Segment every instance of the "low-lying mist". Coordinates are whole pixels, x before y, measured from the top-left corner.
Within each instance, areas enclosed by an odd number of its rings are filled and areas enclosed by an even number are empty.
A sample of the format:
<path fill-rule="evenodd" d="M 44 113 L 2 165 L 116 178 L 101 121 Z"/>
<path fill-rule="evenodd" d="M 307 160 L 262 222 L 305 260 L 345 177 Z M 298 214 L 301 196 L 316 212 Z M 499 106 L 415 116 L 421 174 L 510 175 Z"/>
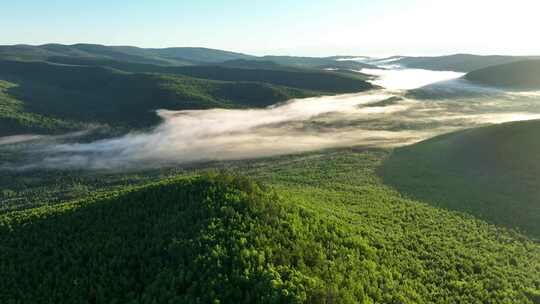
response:
<path fill-rule="evenodd" d="M 446 132 L 487 124 L 540 118 L 539 93 L 509 92 L 478 86 L 461 79 L 461 73 L 401 69 L 391 70 L 363 70 L 362 72 L 380 76 L 373 83 L 387 88 L 365 93 L 292 100 L 283 104 L 264 109 L 240 110 L 219 109 L 186 111 L 157 111 L 165 121 L 150 132 L 129 134 L 121 137 L 86 143 L 75 143 L 71 140 L 42 140 L 34 138 L 26 143 L 19 141 L 17 145 L 29 155 L 23 163 L 3 163 L 0 169 L 19 170 L 40 168 L 69 169 L 127 169 L 152 168 L 169 165 L 216 160 L 230 160 L 287 154 L 326 148 L 353 146 L 374 147 L 392 147 L 410 144 Z M 8 139 L 0 140 L 0 147 L 14 146 Z"/>

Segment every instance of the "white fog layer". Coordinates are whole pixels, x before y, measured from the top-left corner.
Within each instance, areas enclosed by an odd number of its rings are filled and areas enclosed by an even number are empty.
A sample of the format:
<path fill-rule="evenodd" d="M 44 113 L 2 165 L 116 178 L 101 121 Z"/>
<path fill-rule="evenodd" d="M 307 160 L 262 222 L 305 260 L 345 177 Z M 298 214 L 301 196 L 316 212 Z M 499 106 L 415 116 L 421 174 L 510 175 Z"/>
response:
<path fill-rule="evenodd" d="M 540 118 L 540 94 L 536 92 L 509 92 L 478 86 L 460 78 L 462 73 L 404 69 L 389 70 L 369 69 L 361 72 L 378 76 L 372 83 L 385 88 L 363 93 L 292 100 L 284 104 L 264 109 L 238 110 L 213 109 L 209 110 L 174 111 L 160 110 L 157 114 L 164 118 L 164 122 L 153 130 L 146 133 L 130 134 L 117 138 L 101 140 L 89 143 L 71 143 L 34 140 L 27 143 L 26 150 L 33 155 L 33 161 L 22 164 L 0 164 L 3 169 L 57 168 L 114 169 L 149 167 L 213 160 L 230 160 L 287 154 L 326 148 L 353 146 L 370 147 L 393 147 L 411 144 L 442 133 L 487 124 Z M 22 138 L 0 139 L 0 145 L 19 142 Z"/>

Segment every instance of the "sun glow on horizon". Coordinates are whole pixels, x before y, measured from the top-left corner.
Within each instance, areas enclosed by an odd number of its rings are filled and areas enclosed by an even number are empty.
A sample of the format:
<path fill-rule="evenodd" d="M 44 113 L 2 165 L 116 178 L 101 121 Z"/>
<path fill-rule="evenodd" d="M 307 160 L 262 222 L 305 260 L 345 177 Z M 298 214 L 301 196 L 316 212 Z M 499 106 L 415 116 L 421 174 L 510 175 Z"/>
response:
<path fill-rule="evenodd" d="M 310 1 L 300 0 L 293 2 L 282 0 L 268 2 L 250 2 L 243 0 L 231 0 L 224 4 L 208 0 L 177 2 L 172 1 L 154 2 L 130 1 L 128 6 L 125 0 L 110 2 L 96 0 L 83 5 L 62 0 L 52 3 L 32 0 L 6 3 L 4 9 L 10 13 L 0 19 L 0 28 L 13 29 L 0 34 L 0 44 L 91 43 L 110 45 L 130 45 L 144 47 L 158 47 L 199 46 L 236 51 L 258 55 L 288 55 L 311 56 L 349 55 L 360 56 L 409 55 L 445 55 L 455 53 L 471 53 L 485 55 L 540 55 L 540 40 L 535 39 L 540 22 L 537 15 L 540 10 L 540 2 L 535 0 L 515 0 L 511 2 L 498 0 L 465 0 L 443 1 L 421 0 L 382 0 L 375 3 L 361 0 Z"/>

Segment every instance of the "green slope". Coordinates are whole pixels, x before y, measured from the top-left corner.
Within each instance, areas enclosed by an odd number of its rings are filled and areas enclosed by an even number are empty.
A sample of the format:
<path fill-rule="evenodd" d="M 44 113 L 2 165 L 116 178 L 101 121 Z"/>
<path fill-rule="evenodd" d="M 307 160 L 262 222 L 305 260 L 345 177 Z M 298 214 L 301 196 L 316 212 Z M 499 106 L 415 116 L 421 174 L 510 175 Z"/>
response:
<path fill-rule="evenodd" d="M 83 124 L 78 123 L 68 120 L 64 120 L 52 117 L 29 112 L 25 111 L 24 103 L 14 98 L 5 92 L 17 86 L 15 84 L 0 80 L 0 136 L 29 133 L 50 133 L 51 131 L 62 132 L 84 128 Z"/>
<path fill-rule="evenodd" d="M 102 123 L 126 129 L 143 128 L 155 125 L 160 120 L 153 111 L 159 109 L 181 110 L 186 109 L 204 109 L 214 107 L 262 107 L 291 99 L 316 95 L 321 93 L 258 82 L 226 81 L 216 81 L 180 76 L 150 73 L 130 73 L 102 67 L 61 65 L 40 62 L 0 61 L 0 78 L 8 81 L 2 92 L 3 98 L 14 101 L 9 105 L 5 100 L 2 105 L 10 109 L 8 114 L 0 114 L 6 127 L 1 130 L 4 136 L 21 127 L 7 127 L 12 125 L 11 119 L 25 120 L 21 116 L 46 117 L 51 120 L 63 120 L 62 124 L 72 121 L 80 123 Z M 57 126 L 51 122 L 49 130 L 54 131 Z M 32 127 L 28 125 L 27 131 L 33 131 Z"/>
<path fill-rule="evenodd" d="M 366 81 L 360 73 L 342 73 L 314 70 L 309 70 L 278 65 L 263 61 L 229 61 L 219 65 L 207 65 L 176 67 L 168 67 L 109 60 L 99 60 L 76 57 L 51 57 L 49 61 L 63 64 L 108 67 L 130 72 L 146 72 L 170 74 L 222 81 L 241 81 L 260 82 L 308 90 L 335 93 L 350 93 L 368 90 L 374 87 Z"/>
<path fill-rule="evenodd" d="M 525 61 L 519 61 L 485 68 L 468 73 L 465 77 L 466 79 L 484 84 L 519 89 L 540 89 L 540 60 L 529 60 Z"/>
<path fill-rule="evenodd" d="M 361 239 L 339 237 L 347 232 L 335 224 L 312 213 L 285 203 L 270 192 L 261 190 L 258 185 L 245 179 L 222 176 L 186 179 L 173 182 L 165 182 L 140 189 L 128 190 L 102 198 L 58 206 L 52 209 L 44 208 L 16 214 L 0 219 L 0 273 L 1 303 L 97 303 L 108 302 L 167 303 L 171 301 L 182 303 L 280 303 L 313 302 L 326 296 L 323 287 L 335 273 L 346 270 L 348 259 L 368 255 L 370 250 Z M 343 281 L 332 296 L 337 300 L 363 296 L 362 291 L 355 286 L 354 276 Z M 324 248 L 329 241 L 334 246 Z"/>
<path fill-rule="evenodd" d="M 466 54 L 455 54 L 455 55 L 427 57 L 405 57 L 391 63 L 396 64 L 400 64 L 409 68 L 415 68 L 433 70 L 468 72 L 496 65 L 523 60 L 535 57 L 501 56 L 496 55 L 490 56 L 485 56 Z"/>
<path fill-rule="evenodd" d="M 0 59 L 37 60 L 47 60 L 52 57 L 83 57 L 89 59 L 124 61 L 133 63 L 152 64 L 164 66 L 180 66 L 214 64 L 219 64 L 229 61 L 270 61 L 282 65 L 304 68 L 321 69 L 329 68 L 348 69 L 360 69 L 374 66 L 352 61 L 337 61 L 333 58 L 304 57 L 288 56 L 268 56 L 260 57 L 234 52 L 205 48 L 190 47 L 156 48 L 141 48 L 130 46 L 110 46 L 80 43 L 71 45 L 53 44 L 48 44 L 35 46 L 31 45 L 0 45 Z"/>
<path fill-rule="evenodd" d="M 175 61 L 157 57 L 148 54 L 128 53 L 116 50 L 110 47 L 90 44 L 64 45 L 58 44 L 45 44 L 47 45 L 36 46 L 26 45 L 0 46 L 0 59 L 5 60 L 46 60 L 51 57 L 58 56 L 67 56 L 103 59 L 110 59 L 141 63 L 167 65 L 178 65 L 193 64 L 188 61 Z"/>
<path fill-rule="evenodd" d="M 0 60 L 0 79 L 4 84 L 0 91 L 0 121 L 4 126 L 0 132 L 0 136 L 32 132 L 56 133 L 79 129 L 84 125 L 94 123 L 105 124 L 125 130 L 151 127 L 161 120 L 152 112 L 157 109 L 179 110 L 192 109 L 254 107 L 264 107 L 292 99 L 319 95 L 357 92 L 374 88 L 360 75 L 308 70 L 285 67 L 272 69 L 213 66 L 169 67 L 105 59 L 59 56 L 48 58 L 55 62 Z"/>
<path fill-rule="evenodd" d="M 363 68 L 374 68 L 374 66 L 367 64 L 359 62 L 353 61 L 338 61 L 331 57 L 308 57 L 286 56 L 265 56 L 258 59 L 265 61 L 271 61 L 281 65 L 297 67 L 302 68 L 321 69 L 325 69 L 330 68 L 330 69 L 359 70 Z"/>
<path fill-rule="evenodd" d="M 233 60 L 243 59 L 247 60 L 255 58 L 255 56 L 248 55 L 240 53 L 199 47 L 171 47 L 173 48 L 153 49 L 144 49 L 145 52 L 164 58 L 178 60 L 187 60 L 198 63 L 218 63 Z"/>
<path fill-rule="evenodd" d="M 107 46 L 95 44 L 82 44 L 65 45 L 59 44 L 48 44 L 36 46 L 28 45 L 8 45 L 0 46 L 0 59 L 9 59 L 44 60 L 56 56 L 81 57 L 99 59 L 106 59 L 124 61 L 138 63 L 155 64 L 167 66 L 178 66 L 205 63 L 217 63 L 230 60 L 245 59 L 253 58 L 253 56 L 237 53 L 219 50 L 204 48 L 191 48 L 189 47 L 181 48 L 148 49 L 129 46 Z"/>
<path fill-rule="evenodd" d="M 446 208 L 467 212 L 498 224 L 521 230 L 534 237 L 540 238 L 540 163 L 540 121 L 530 121 L 503 124 L 444 135 L 409 147 L 397 149 L 385 164 L 381 172 L 385 181 L 404 193 Z"/>
<path fill-rule="evenodd" d="M 148 303 L 163 303 L 169 300 L 185 303 L 524 303 L 537 303 L 540 299 L 540 245 L 523 236 L 458 213 L 438 209 L 422 203 L 405 199 L 381 183 L 375 172 L 388 153 L 377 151 L 341 150 L 322 154 L 316 153 L 229 164 L 229 168 L 251 176 L 258 184 L 245 179 L 219 175 L 171 180 L 148 186 L 132 188 L 54 207 L 47 206 L 4 215 L 0 221 L 0 276 L 1 300 L 13 299 L 15 303 L 71 302 L 80 303 L 110 301 Z"/>

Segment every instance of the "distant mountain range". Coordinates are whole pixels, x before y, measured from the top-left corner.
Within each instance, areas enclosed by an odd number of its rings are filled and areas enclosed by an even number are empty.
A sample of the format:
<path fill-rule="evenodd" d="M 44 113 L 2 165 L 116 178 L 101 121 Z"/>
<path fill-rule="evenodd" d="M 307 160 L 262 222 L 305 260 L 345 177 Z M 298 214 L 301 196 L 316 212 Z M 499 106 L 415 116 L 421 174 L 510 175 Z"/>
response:
<path fill-rule="evenodd" d="M 540 56 L 501 56 L 497 55 L 491 56 L 486 56 L 466 54 L 455 54 L 455 55 L 428 57 L 401 57 L 391 63 L 410 68 L 447 71 L 468 72 L 496 65 L 531 59 L 540 59 Z"/>
<path fill-rule="evenodd" d="M 0 58 L 5 59 L 34 60 L 45 60 L 52 57 L 62 56 L 67 57 L 78 57 L 104 59 L 109 59 L 133 62 L 172 66 L 178 66 L 207 63 L 217 63 L 230 60 L 245 59 L 251 59 L 255 58 L 254 56 L 219 50 L 204 48 L 194 48 L 188 47 L 176 48 L 148 49 L 129 46 L 108 46 L 92 44 L 76 44 L 72 45 L 52 44 L 46 44 L 37 46 L 25 45 L 0 46 Z"/>
<path fill-rule="evenodd" d="M 350 69 L 359 70 L 363 68 L 374 68 L 374 65 L 389 63 L 395 64 L 410 68 L 417 68 L 433 70 L 447 70 L 463 72 L 469 72 L 491 66 L 513 62 L 534 59 L 540 59 L 540 56 L 485 56 L 469 54 L 459 54 L 443 56 L 422 57 L 402 56 L 395 56 L 384 58 L 372 58 L 365 56 L 300 57 L 296 56 L 256 56 L 240 53 L 214 49 L 193 47 L 151 48 L 142 48 L 130 46 L 109 46 L 94 44 L 81 44 L 68 45 L 57 44 L 31 45 L 8 45 L 0 46 L 0 59 L 17 60 L 46 60 L 59 57 L 110 60 L 166 66 L 180 66 L 210 64 L 217 64 L 237 67 L 266 68 L 275 68 L 275 65 L 302 68 L 329 69 Z"/>
<path fill-rule="evenodd" d="M 353 62 L 340 62 L 327 58 L 285 57 L 258 57 L 225 51 L 200 48 L 145 49 L 125 46 L 115 47 L 85 44 L 69 45 L 48 44 L 40 46 L 0 46 L 0 136 L 30 133 L 59 133 L 86 128 L 88 124 L 108 125 L 118 132 L 151 127 L 159 123 L 161 119 L 153 112 L 158 109 L 180 110 L 218 108 L 251 108 L 264 107 L 295 98 L 311 97 L 326 94 L 337 94 L 359 92 L 374 88 L 366 79 L 366 75 L 349 71 L 366 65 Z"/>
<path fill-rule="evenodd" d="M 130 46 L 108 46 L 93 44 L 75 44 L 71 45 L 53 44 L 45 44 L 36 46 L 28 45 L 8 45 L 0 46 L 0 59 L 19 60 L 48 60 L 55 57 L 104 59 L 167 66 L 179 66 L 209 64 L 221 64 L 228 61 L 236 61 L 241 60 L 245 63 L 257 61 L 272 62 L 276 64 L 305 68 L 316 68 L 320 69 L 327 68 L 359 69 L 371 66 L 367 64 L 353 61 L 337 61 L 331 58 L 280 56 L 266 56 L 260 57 L 239 53 L 206 48 L 185 47 L 163 48 L 141 48 Z"/>
<path fill-rule="evenodd" d="M 98 123 L 114 127 L 122 132 L 154 126 L 161 121 L 152 111 L 163 108 L 174 110 L 192 109 L 264 107 L 291 99 L 328 94 L 339 94 L 365 91 L 374 88 L 368 81 L 370 76 L 357 72 L 365 68 L 378 68 L 374 65 L 397 64 L 405 67 L 470 72 L 468 79 L 492 85 L 519 86 L 540 86 L 539 73 L 540 61 L 519 63 L 531 57 L 459 55 L 435 57 L 406 57 L 396 56 L 380 59 L 357 56 L 311 57 L 277 56 L 257 56 L 214 49 L 185 47 L 157 49 L 126 46 L 107 46 L 91 44 L 62 45 L 57 43 L 36 46 L 24 45 L 0 46 L 0 136 L 32 132 L 45 133 L 56 133 L 80 129 L 89 124 Z M 492 67 L 501 64 L 509 64 L 498 67 Z"/>

